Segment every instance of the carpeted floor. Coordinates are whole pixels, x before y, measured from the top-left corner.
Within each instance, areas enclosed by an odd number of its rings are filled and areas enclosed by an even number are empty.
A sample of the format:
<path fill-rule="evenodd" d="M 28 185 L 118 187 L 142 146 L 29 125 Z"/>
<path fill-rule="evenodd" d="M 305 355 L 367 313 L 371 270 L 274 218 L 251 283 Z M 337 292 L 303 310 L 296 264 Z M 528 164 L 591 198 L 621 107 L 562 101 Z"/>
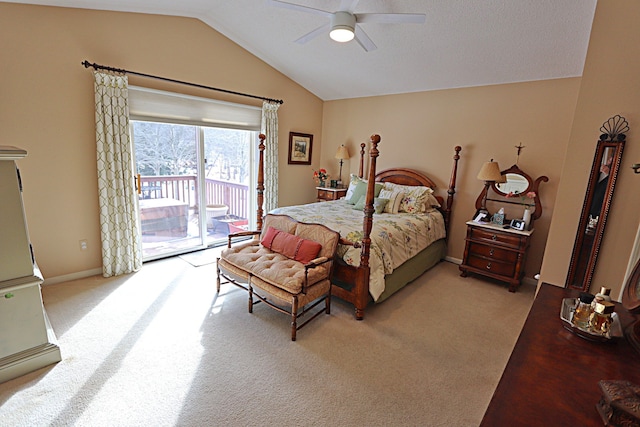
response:
<path fill-rule="evenodd" d="M 199 267 L 205 265 L 215 263 L 218 256 L 220 252 L 220 248 L 211 248 L 181 255 L 178 257 L 195 267 Z"/>
<path fill-rule="evenodd" d="M 196 268 L 178 257 L 146 264 L 139 273 L 117 278 L 95 277 L 43 287 L 43 299 L 61 347 L 63 361 L 0 385 L 0 426 L 328 426 L 476 426 L 480 422 L 531 306 L 535 288 L 526 285 L 514 295 L 501 285 L 474 278 L 461 278 L 456 265 L 443 262 L 383 303 L 370 307 L 363 322 L 354 320 L 352 306 L 334 298 L 331 316 L 321 316 L 298 332 L 298 341 L 290 342 L 288 317 L 263 305 L 254 306 L 254 314 L 247 313 L 247 294 L 227 284 L 217 296 L 215 292 L 215 263 Z"/>

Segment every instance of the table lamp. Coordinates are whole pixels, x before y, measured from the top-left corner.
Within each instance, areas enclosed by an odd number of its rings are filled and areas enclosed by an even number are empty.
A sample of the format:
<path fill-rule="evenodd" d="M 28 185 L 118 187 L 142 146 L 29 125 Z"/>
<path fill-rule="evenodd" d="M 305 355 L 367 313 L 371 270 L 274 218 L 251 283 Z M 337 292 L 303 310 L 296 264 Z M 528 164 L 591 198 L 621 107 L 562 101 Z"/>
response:
<path fill-rule="evenodd" d="M 342 182 L 341 176 L 343 161 L 350 158 L 347 148 L 343 145 L 341 145 L 338 149 L 335 158 L 340 160 L 340 167 L 339 180 L 338 182 L 341 186 Z"/>
<path fill-rule="evenodd" d="M 486 203 L 488 192 L 490 185 L 494 182 L 502 183 L 506 182 L 506 178 L 501 173 L 498 163 L 493 161 L 493 158 L 488 162 L 484 163 L 480 171 L 477 176 L 477 180 L 478 179 L 485 182 L 484 195 L 482 199 L 482 204 L 479 211 L 487 213 L 489 212 L 486 208 Z"/>

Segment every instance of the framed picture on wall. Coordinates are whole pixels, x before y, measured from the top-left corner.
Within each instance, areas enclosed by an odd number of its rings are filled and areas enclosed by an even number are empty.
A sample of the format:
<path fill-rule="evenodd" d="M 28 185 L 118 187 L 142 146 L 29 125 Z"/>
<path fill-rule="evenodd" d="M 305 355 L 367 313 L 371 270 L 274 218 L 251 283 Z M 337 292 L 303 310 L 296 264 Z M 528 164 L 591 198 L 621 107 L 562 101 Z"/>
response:
<path fill-rule="evenodd" d="M 310 165 L 311 163 L 313 136 L 314 135 L 294 132 L 289 132 L 289 143 L 288 164 Z"/>

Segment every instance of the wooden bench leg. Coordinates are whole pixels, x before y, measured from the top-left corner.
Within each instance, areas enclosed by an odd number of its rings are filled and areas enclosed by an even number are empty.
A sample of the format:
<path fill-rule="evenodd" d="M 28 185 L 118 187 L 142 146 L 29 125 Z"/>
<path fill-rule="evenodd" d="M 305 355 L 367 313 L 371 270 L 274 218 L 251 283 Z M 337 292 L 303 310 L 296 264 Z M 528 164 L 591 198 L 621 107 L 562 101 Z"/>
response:
<path fill-rule="evenodd" d="M 293 296 L 292 301 L 292 312 L 291 333 L 291 340 L 296 342 L 297 322 L 298 300 L 297 296 Z"/>
<path fill-rule="evenodd" d="M 253 312 L 253 290 L 251 284 L 251 278 L 252 276 L 250 274 L 248 281 L 248 292 L 249 296 L 248 303 L 248 312 L 251 313 Z"/>
<path fill-rule="evenodd" d="M 221 272 L 220 271 L 219 262 L 220 258 L 217 258 L 216 262 L 217 274 L 217 293 L 220 293 L 221 283 L 220 276 Z"/>

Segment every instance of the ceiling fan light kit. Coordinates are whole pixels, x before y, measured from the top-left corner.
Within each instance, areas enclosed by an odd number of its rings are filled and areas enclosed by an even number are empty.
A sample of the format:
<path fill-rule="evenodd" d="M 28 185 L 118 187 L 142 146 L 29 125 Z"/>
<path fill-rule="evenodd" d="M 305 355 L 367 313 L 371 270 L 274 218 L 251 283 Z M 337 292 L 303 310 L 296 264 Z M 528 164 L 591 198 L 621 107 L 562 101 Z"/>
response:
<path fill-rule="evenodd" d="M 427 18 L 425 14 L 379 13 L 353 13 L 359 0 L 342 0 L 340 4 L 340 10 L 333 12 L 301 5 L 281 0 L 268 0 L 269 4 L 274 6 L 321 16 L 330 19 L 330 23 L 326 23 L 295 40 L 296 43 L 303 44 L 324 33 L 329 29 L 329 35 L 332 40 L 343 43 L 355 39 L 364 50 L 368 52 L 378 49 L 375 44 L 369 37 L 359 24 L 365 23 L 400 24 L 408 23 L 423 24 Z"/>
<path fill-rule="evenodd" d="M 337 12 L 332 15 L 331 22 L 331 30 L 329 34 L 331 39 L 337 42 L 347 42 L 353 40 L 354 37 L 356 20 L 354 16 L 347 12 Z"/>

